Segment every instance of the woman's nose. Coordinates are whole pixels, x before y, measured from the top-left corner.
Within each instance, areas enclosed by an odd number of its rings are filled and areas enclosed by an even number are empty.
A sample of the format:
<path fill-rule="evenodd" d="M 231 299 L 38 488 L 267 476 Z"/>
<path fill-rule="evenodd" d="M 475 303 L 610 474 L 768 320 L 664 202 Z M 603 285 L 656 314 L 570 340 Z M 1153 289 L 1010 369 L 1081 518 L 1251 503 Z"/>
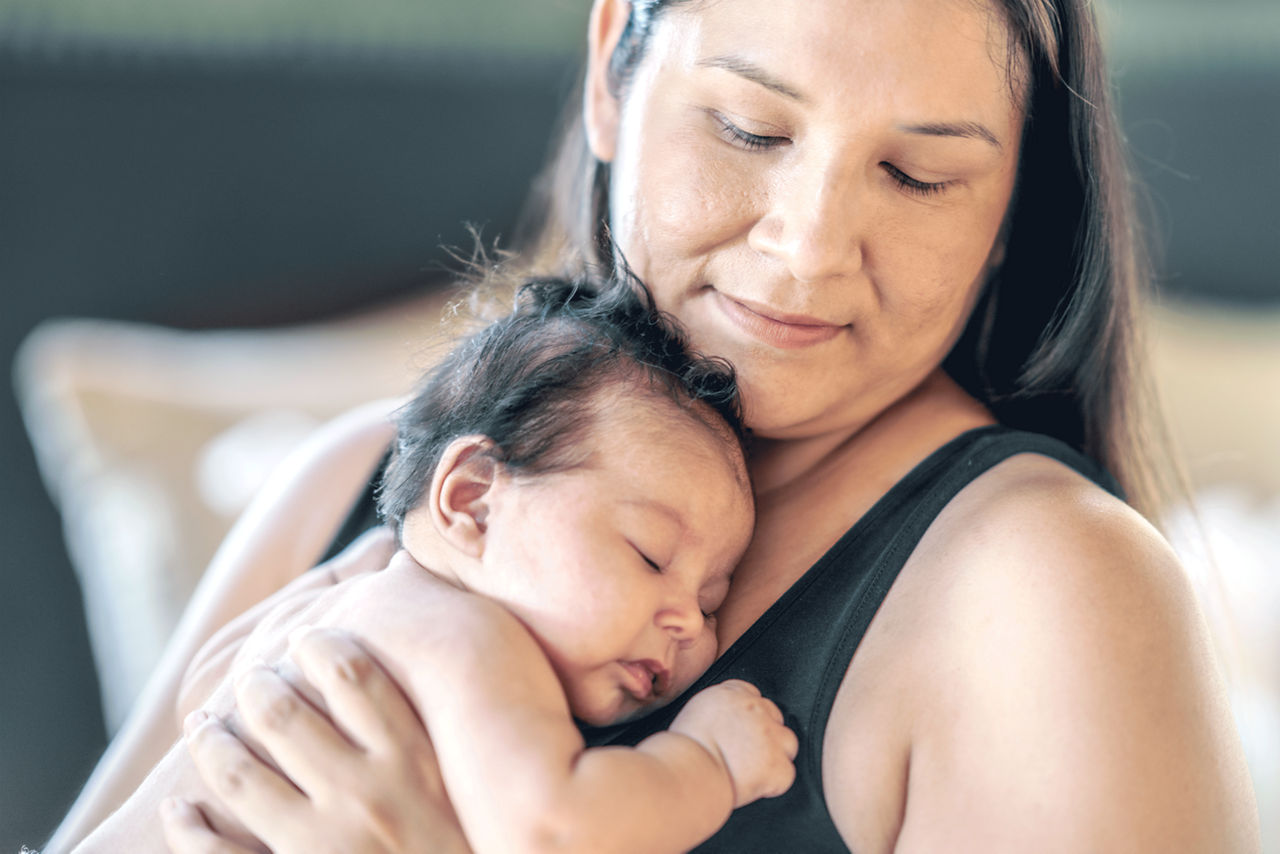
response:
<path fill-rule="evenodd" d="M 783 263 L 793 278 L 804 283 L 855 273 L 862 265 L 860 225 L 863 179 L 852 169 L 829 158 L 800 164 L 777 177 L 771 192 L 769 205 L 748 235 L 749 245 L 754 249 Z"/>

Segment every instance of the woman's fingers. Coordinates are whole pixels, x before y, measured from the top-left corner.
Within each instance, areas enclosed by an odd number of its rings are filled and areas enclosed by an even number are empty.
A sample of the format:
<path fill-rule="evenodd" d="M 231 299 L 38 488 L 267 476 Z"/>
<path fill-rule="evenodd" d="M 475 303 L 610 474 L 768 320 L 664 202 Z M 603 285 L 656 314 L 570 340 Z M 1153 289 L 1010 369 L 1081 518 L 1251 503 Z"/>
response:
<path fill-rule="evenodd" d="M 223 804 L 255 835 L 275 849 L 274 839 L 306 838 L 309 831 L 307 819 L 311 806 L 307 797 L 251 751 L 217 719 L 202 712 L 194 712 L 184 724 L 186 744 L 190 755 L 201 777 Z"/>
<path fill-rule="evenodd" d="M 299 694 L 296 688 L 274 671 L 264 666 L 256 666 L 244 673 L 237 681 L 235 689 L 237 705 L 246 733 L 259 743 L 288 779 L 308 796 L 324 798 L 341 784 L 349 758 L 360 749 L 352 744 L 330 719 L 319 712 Z"/>
<path fill-rule="evenodd" d="M 218 835 L 212 831 L 201 812 L 189 801 L 171 798 L 162 803 L 160 813 L 163 834 L 171 854 L 259 854 L 266 849 L 256 849 L 245 847 Z"/>
<path fill-rule="evenodd" d="M 278 773 L 215 719 L 195 721 L 186 738 L 198 771 L 229 813 L 278 854 L 311 854 L 321 851 L 397 852 L 401 854 L 439 854 L 469 850 L 444 788 L 427 732 L 396 684 L 371 655 L 346 633 L 333 629 L 303 629 L 293 637 L 293 656 L 308 682 L 307 697 L 315 695 L 327 714 L 318 710 L 287 680 L 266 667 L 251 670 L 236 683 L 237 727 L 259 753 L 279 765 Z"/>
<path fill-rule="evenodd" d="M 375 660 L 349 635 L 337 629 L 310 628 L 299 631 L 291 637 L 290 654 L 309 682 L 322 694 L 334 720 L 339 722 L 357 745 L 379 754 L 403 755 L 407 748 L 418 753 L 416 757 L 420 764 L 436 769 L 435 755 L 423 725 L 401 690 Z"/>

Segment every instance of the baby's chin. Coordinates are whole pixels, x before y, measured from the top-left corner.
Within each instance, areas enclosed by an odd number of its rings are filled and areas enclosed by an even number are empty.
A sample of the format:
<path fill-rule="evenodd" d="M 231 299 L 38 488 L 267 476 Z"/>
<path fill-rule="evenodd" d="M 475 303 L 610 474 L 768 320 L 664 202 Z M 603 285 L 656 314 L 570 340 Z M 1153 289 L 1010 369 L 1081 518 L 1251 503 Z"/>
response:
<path fill-rule="evenodd" d="M 641 704 L 631 696 L 624 694 L 618 705 L 605 709 L 588 709 L 570 708 L 576 720 L 589 726 L 598 728 L 624 724 L 642 718 L 672 702 L 679 695 L 679 691 L 672 691 Z"/>

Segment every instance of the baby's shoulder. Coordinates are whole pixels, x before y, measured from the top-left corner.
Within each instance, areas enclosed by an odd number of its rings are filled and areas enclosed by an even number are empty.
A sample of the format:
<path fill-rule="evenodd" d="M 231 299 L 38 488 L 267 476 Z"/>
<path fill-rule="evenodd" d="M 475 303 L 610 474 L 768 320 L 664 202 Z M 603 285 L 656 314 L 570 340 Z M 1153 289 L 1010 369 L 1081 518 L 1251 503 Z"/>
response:
<path fill-rule="evenodd" d="M 389 649 L 441 650 L 452 659 L 489 656 L 496 647 L 525 644 L 532 639 L 518 619 L 498 602 L 453 584 L 414 561 L 406 551 L 396 553 L 385 569 L 357 576 L 333 589 L 328 595 L 334 598 L 333 607 L 327 607 L 327 621 L 345 627 L 352 627 Z"/>
<path fill-rule="evenodd" d="M 457 703 L 461 695 L 477 696 L 491 691 L 500 674 L 519 674 L 527 685 L 563 704 L 563 696 L 550 664 L 533 635 L 514 614 L 497 601 L 456 586 L 418 564 L 404 552 L 397 553 L 386 569 L 353 578 L 334 588 L 322 623 L 349 631 L 370 650 L 407 694 L 424 720 L 439 712 L 440 706 Z"/>

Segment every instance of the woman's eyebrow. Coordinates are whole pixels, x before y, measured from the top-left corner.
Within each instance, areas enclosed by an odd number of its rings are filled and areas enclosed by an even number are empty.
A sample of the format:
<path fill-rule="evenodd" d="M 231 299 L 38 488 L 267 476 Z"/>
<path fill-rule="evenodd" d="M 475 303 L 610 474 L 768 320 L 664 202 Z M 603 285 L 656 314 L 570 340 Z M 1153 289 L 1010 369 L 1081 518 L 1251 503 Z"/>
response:
<path fill-rule="evenodd" d="M 801 92 L 757 64 L 741 56 L 727 54 L 701 58 L 695 64 L 700 67 L 719 68 L 731 72 L 801 104 L 807 103 L 809 99 Z M 942 136 L 982 140 L 1002 152 L 1004 146 L 992 131 L 981 123 L 972 121 L 955 122 L 933 122 L 900 126 L 899 130 L 909 133 L 934 136 Z"/>
<path fill-rule="evenodd" d="M 1003 151 L 1003 145 L 993 132 L 981 123 L 969 121 L 961 122 L 946 122 L 905 125 L 899 126 L 899 130 L 908 133 L 924 135 L 953 137 L 982 140 L 993 146 L 998 150 Z"/>
<path fill-rule="evenodd" d="M 723 69 L 729 71 L 783 96 L 800 103 L 807 103 L 807 97 L 760 66 L 742 57 L 734 55 L 717 55 L 700 59 L 696 62 L 697 66 Z"/>

